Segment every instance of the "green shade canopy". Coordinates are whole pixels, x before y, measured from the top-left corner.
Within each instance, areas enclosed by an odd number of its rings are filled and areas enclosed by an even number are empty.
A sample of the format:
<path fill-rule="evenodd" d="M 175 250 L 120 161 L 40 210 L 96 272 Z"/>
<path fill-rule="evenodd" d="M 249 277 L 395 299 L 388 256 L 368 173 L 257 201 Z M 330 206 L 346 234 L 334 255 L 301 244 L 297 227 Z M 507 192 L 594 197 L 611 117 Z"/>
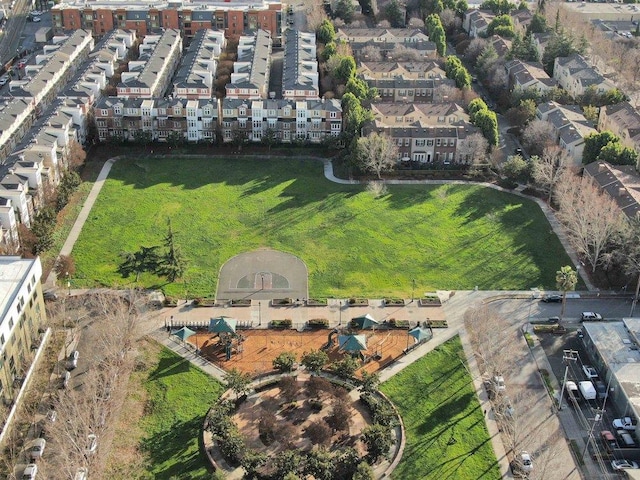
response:
<path fill-rule="evenodd" d="M 237 320 L 229 317 L 222 316 L 220 317 L 212 318 L 208 327 L 208 331 L 214 333 L 235 333 L 237 324 Z"/>
<path fill-rule="evenodd" d="M 379 322 L 373 318 L 370 314 L 368 314 L 361 316 L 352 318 L 352 322 L 360 329 L 374 328 L 374 327 L 379 325 Z"/>
<path fill-rule="evenodd" d="M 196 332 L 192 330 L 187 327 L 183 327 L 178 330 L 172 332 L 172 334 L 178 337 L 183 341 L 185 341 L 191 336 L 195 334 Z"/>
<path fill-rule="evenodd" d="M 419 342 L 423 340 L 431 338 L 431 333 L 427 330 L 420 327 L 416 327 L 414 328 L 408 332 L 409 335 L 413 337 Z"/>
<path fill-rule="evenodd" d="M 368 349 L 367 348 L 366 343 L 366 339 L 365 335 L 341 335 L 338 337 L 339 347 L 340 349 L 349 352 L 356 352 Z"/>

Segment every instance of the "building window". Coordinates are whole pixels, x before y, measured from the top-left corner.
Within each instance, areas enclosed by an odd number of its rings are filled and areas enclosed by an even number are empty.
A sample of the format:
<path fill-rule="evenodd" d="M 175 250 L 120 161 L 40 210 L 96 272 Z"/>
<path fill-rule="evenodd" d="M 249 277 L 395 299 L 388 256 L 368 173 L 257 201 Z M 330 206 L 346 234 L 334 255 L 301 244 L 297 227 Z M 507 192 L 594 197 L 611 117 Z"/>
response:
<path fill-rule="evenodd" d="M 329 117 L 332 118 L 337 118 L 337 112 L 332 112 L 334 111 L 330 112 Z"/>
<path fill-rule="evenodd" d="M 436 146 L 441 146 L 441 140 L 439 137 L 436 141 Z"/>

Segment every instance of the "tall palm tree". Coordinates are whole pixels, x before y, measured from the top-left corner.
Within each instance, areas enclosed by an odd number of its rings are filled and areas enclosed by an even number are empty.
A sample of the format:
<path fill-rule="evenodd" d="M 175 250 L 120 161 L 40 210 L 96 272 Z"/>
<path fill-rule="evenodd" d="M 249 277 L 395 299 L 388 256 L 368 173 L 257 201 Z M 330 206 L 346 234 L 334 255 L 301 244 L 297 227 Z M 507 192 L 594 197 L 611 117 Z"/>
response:
<path fill-rule="evenodd" d="M 571 290 L 575 290 L 575 287 L 578 281 L 577 271 L 570 266 L 563 266 L 560 270 L 556 272 L 556 282 L 557 288 L 563 292 L 562 304 L 560 316 L 560 321 L 562 321 L 565 310 L 566 302 L 566 293 Z"/>

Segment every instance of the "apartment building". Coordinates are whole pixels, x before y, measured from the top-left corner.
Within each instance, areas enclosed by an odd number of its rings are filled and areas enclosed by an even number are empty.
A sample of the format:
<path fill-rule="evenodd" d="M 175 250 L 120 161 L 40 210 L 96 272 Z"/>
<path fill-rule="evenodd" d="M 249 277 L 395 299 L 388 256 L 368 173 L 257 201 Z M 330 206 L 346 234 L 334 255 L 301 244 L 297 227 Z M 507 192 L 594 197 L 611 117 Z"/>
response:
<path fill-rule="evenodd" d="M 349 43 L 357 61 L 367 61 L 367 46 L 377 50 L 384 59 L 390 61 L 399 59 L 397 54 L 394 59 L 394 52 L 403 53 L 409 51 L 412 55 L 422 59 L 437 58 L 436 46 L 421 29 L 413 28 L 371 28 L 341 27 L 336 30 L 336 40 Z"/>
<path fill-rule="evenodd" d="M 243 99 L 250 100 L 267 98 L 271 63 L 272 47 L 271 35 L 266 30 L 259 30 L 253 35 L 242 36 L 239 40 L 237 56 L 230 82 L 226 86 L 226 97 L 232 99 Z"/>
<path fill-rule="evenodd" d="M 357 74 L 366 80 L 371 79 L 386 79 L 398 77 L 402 77 L 406 79 L 441 79 L 446 78 L 446 73 L 439 62 L 433 60 L 419 61 L 421 62 L 411 61 L 365 61 L 360 62 L 357 69 Z"/>
<path fill-rule="evenodd" d="M 582 175 L 592 178 L 593 182 L 616 203 L 621 212 L 631 221 L 637 220 L 640 213 L 640 178 L 635 166 L 625 165 L 612 165 L 607 162 L 598 161 L 585 165 Z"/>
<path fill-rule="evenodd" d="M 582 157 L 584 148 L 585 138 L 596 131 L 592 124 L 585 118 L 580 107 L 576 105 L 561 105 L 555 102 L 551 101 L 538 105 L 536 114 L 538 119 L 549 122 L 553 127 L 557 144 L 569 154 L 573 160 L 576 167 L 582 165 Z"/>
<path fill-rule="evenodd" d="M 274 140 L 286 143 L 297 141 L 319 143 L 329 137 L 338 137 L 342 130 L 342 108 L 339 100 L 335 99 L 302 100 L 296 101 L 283 99 L 279 100 L 265 99 L 249 101 L 241 99 L 231 99 L 225 98 L 222 102 L 222 121 L 221 130 L 223 142 L 232 142 L 239 136 L 253 142 L 260 142 L 266 135 L 271 135 Z"/>
<path fill-rule="evenodd" d="M 12 80 L 9 84 L 9 92 L 12 97 L 17 98 L 31 99 L 39 111 L 44 110 L 65 86 L 81 64 L 86 60 L 90 52 L 94 47 L 94 40 L 89 31 L 83 30 L 77 30 L 66 36 L 54 37 L 51 44 L 46 46 L 44 54 L 36 56 L 36 63 L 25 66 L 25 75 L 22 79 Z"/>
<path fill-rule="evenodd" d="M 33 98 L 29 97 L 24 97 L 20 98 L 7 98 L 0 100 L 0 159 L 5 159 L 31 127 L 35 120 L 35 102 Z"/>
<path fill-rule="evenodd" d="M 15 400 L 17 393 L 22 385 L 26 372 L 32 363 L 35 349 L 39 347 L 41 335 L 46 323 L 46 315 L 40 280 L 42 273 L 42 267 L 39 259 L 23 259 L 17 256 L 0 256 L 0 300 L 1 315 L 0 320 L 0 348 L 3 361 L 0 364 L 0 394 L 5 404 L 9 405 Z"/>
<path fill-rule="evenodd" d="M 375 119 L 364 126 L 362 134 L 367 135 L 373 132 L 389 136 L 398 148 L 398 161 L 411 161 L 423 163 L 441 162 L 446 164 L 451 163 L 467 163 L 470 159 L 466 147 L 466 140 L 468 136 L 479 131 L 469 121 L 469 117 L 460 106 L 454 103 L 424 104 L 375 103 L 370 106 Z"/>
<path fill-rule="evenodd" d="M 619 137 L 624 146 L 631 148 L 640 153 L 640 112 L 628 102 L 622 102 L 618 104 L 605 106 L 601 107 L 598 122 L 598 129 L 601 131 L 609 130 Z"/>
<path fill-rule="evenodd" d="M 97 0 L 89 2 L 82 0 L 72 0 L 59 3 L 51 9 L 54 30 L 58 33 L 71 30 L 84 29 L 91 31 L 95 36 L 101 36 L 114 29 L 134 30 L 138 36 L 143 36 L 160 28 L 180 30 L 186 38 L 190 38 L 201 29 L 223 30 L 227 38 L 238 37 L 247 31 L 261 29 L 269 32 L 279 42 L 285 22 L 281 1 L 249 0 L 217 1 L 195 0 L 188 2 L 163 1 L 151 3 L 141 0 Z"/>
<path fill-rule="evenodd" d="M 316 41 L 314 33 L 307 33 L 292 29 L 287 29 L 284 36 L 284 55 L 283 62 L 282 95 L 284 99 L 295 100 L 319 99 L 319 80 L 318 65 L 316 53 Z"/>
<path fill-rule="evenodd" d="M 593 88 L 597 93 L 602 94 L 615 88 L 615 85 L 601 75 L 579 54 L 574 54 L 567 57 L 559 57 L 555 59 L 554 67 L 553 78 L 557 80 L 560 86 L 570 94 L 574 99 L 581 95 L 585 94 L 588 88 Z"/>
<path fill-rule="evenodd" d="M 530 62 L 526 62 L 516 59 L 506 62 L 505 69 L 509 79 L 509 88 L 514 91 L 519 90 L 535 90 L 540 93 L 544 93 L 549 91 L 558 86 L 557 80 L 550 78 L 548 74 L 544 71 L 542 64 Z"/>
<path fill-rule="evenodd" d="M 463 29 L 472 38 L 482 36 L 486 33 L 490 23 L 496 15 L 492 12 L 487 10 L 471 9 L 464 13 L 463 24 Z"/>
<path fill-rule="evenodd" d="M 214 90 L 218 59 L 226 44 L 226 40 L 222 31 L 216 31 L 208 29 L 202 29 L 196 33 L 187 51 L 183 57 L 173 80 L 173 95 L 179 98 L 198 99 L 208 99 L 214 97 Z"/>
<path fill-rule="evenodd" d="M 163 96 L 169 88 L 170 82 L 180 59 L 182 48 L 182 39 L 179 29 L 169 29 L 159 34 L 152 34 L 145 36 L 143 42 L 139 47 L 139 59 L 129 62 L 129 71 L 121 73 L 121 81 L 117 86 L 117 96 L 123 98 L 151 98 Z"/>
<path fill-rule="evenodd" d="M 94 115 L 100 141 L 157 141 L 164 142 L 201 141 L 212 142 L 216 140 L 216 136 L 218 121 L 218 102 L 216 98 L 204 99 L 164 98 L 144 99 L 140 98 L 130 99 L 123 99 L 111 97 L 104 97 L 95 106 Z"/>
<path fill-rule="evenodd" d="M 448 79 L 415 79 L 399 76 L 394 78 L 372 79 L 364 79 L 370 87 L 376 88 L 381 102 L 430 103 L 434 101 L 436 89 L 440 86 L 446 85 L 456 89 L 455 81 Z"/>

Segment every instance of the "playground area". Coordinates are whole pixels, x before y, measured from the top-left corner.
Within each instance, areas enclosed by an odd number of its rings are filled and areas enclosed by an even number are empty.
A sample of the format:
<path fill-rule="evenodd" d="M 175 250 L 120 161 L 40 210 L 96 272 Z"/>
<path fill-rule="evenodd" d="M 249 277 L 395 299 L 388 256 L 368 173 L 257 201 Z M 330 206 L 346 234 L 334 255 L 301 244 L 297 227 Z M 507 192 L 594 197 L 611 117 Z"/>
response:
<path fill-rule="evenodd" d="M 238 335 L 233 337 L 222 334 L 218 334 L 201 331 L 189 337 L 187 341 L 199 350 L 203 357 L 228 371 L 234 368 L 244 372 L 256 375 L 274 370 L 271 362 L 282 352 L 294 352 L 299 361 L 304 352 L 314 350 L 325 349 L 331 362 L 338 360 L 348 354 L 339 348 L 337 337 L 339 333 L 328 329 L 322 329 L 299 332 L 295 330 L 257 329 L 238 331 Z M 374 331 L 370 330 L 355 332 L 365 337 L 367 349 L 359 352 L 364 370 L 374 372 L 389 364 L 402 355 L 404 350 L 415 344 L 416 340 L 403 329 L 383 329 Z M 333 343 L 326 349 L 330 335 Z"/>

